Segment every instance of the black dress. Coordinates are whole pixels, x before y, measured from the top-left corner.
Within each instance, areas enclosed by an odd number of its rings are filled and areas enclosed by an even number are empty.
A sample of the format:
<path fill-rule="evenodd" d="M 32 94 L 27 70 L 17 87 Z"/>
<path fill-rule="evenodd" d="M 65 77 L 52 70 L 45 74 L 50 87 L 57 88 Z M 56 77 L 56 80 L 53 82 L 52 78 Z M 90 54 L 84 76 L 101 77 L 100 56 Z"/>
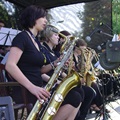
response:
<path fill-rule="evenodd" d="M 77 107 L 79 106 L 80 102 L 82 102 L 83 98 L 83 91 L 80 87 L 76 87 L 71 90 L 69 92 L 65 98 L 62 104 L 63 105 L 67 104 L 71 104 L 72 106 Z M 46 56 L 47 60 L 47 62 L 45 63 L 49 64 L 51 64 L 49 63 L 54 61 L 58 58 L 55 54 L 54 51 L 52 51 L 46 43 L 43 43 L 44 48 L 44 52 Z M 47 73 L 47 74 L 51 76 L 54 72 L 54 70 L 51 70 L 51 71 Z"/>
<path fill-rule="evenodd" d="M 44 58 L 45 60 L 43 53 L 37 50 L 37 49 L 33 43 L 30 37 L 26 31 L 22 31 L 24 32 L 19 33 L 14 39 L 12 43 L 12 47 L 16 47 L 22 50 L 23 52 L 23 53 L 20 59 L 17 64 L 20 69 L 27 78 L 34 84 L 41 87 L 43 86 L 43 81 L 41 76 L 40 69 L 44 64 Z M 20 87 L 17 87 L 13 89 L 13 96 L 16 103 L 20 103 L 23 102 L 23 98 L 21 96 Z M 37 98 L 29 92 L 28 93 L 28 100 L 31 104 L 31 102 L 34 103 L 36 102 Z M 8 79 L 10 79 L 9 77 Z"/>

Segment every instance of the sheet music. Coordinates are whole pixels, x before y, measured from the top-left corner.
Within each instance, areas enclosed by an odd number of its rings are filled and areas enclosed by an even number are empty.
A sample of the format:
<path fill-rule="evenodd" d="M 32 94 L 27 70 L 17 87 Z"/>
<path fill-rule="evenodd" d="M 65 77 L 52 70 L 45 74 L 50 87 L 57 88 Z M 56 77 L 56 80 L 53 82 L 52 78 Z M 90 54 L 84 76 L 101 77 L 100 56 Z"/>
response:
<path fill-rule="evenodd" d="M 0 31 L 0 45 L 11 46 L 12 41 L 15 36 L 20 32 L 22 31 L 18 30 L 15 29 L 2 27 Z"/>

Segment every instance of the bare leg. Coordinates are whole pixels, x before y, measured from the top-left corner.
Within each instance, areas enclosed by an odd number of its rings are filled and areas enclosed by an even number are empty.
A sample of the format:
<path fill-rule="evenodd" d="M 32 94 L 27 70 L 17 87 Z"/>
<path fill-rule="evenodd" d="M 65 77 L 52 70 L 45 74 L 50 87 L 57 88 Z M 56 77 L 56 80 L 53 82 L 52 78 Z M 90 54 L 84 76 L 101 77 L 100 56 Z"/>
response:
<path fill-rule="evenodd" d="M 81 102 L 80 105 L 76 108 L 74 108 L 74 110 L 71 115 L 69 115 L 67 120 L 74 120 L 78 112 L 81 105 Z"/>
<path fill-rule="evenodd" d="M 70 105 L 71 104 L 67 104 L 65 105 L 60 107 L 60 108 L 57 113 L 53 119 L 54 120 L 74 120 L 75 117 L 79 109 L 79 107 L 76 108 Z"/>

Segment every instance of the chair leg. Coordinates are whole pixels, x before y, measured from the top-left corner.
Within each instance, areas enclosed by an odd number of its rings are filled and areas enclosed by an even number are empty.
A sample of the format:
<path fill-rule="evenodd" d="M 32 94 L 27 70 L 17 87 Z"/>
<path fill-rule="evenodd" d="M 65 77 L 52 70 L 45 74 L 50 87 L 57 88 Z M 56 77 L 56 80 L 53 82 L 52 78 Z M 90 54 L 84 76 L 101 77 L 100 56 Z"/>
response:
<path fill-rule="evenodd" d="M 18 118 L 18 109 L 16 109 L 14 110 L 15 116 L 15 120 L 19 119 Z"/>
<path fill-rule="evenodd" d="M 33 107 L 33 104 L 29 104 L 26 106 L 27 112 L 27 114 L 28 116 L 31 111 Z"/>
<path fill-rule="evenodd" d="M 21 115 L 20 119 L 22 119 L 22 118 L 24 114 L 24 109 L 26 108 L 22 108 Z"/>

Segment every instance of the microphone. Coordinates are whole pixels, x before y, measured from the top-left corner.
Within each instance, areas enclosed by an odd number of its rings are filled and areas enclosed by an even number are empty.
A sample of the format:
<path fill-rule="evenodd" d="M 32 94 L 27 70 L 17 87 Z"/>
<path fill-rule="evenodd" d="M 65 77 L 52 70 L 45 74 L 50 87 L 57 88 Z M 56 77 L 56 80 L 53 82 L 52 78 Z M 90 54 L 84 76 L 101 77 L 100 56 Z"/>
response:
<path fill-rule="evenodd" d="M 104 25 L 105 26 L 113 32 L 113 31 L 110 26 L 101 22 L 100 25 L 100 26 Z"/>
<path fill-rule="evenodd" d="M 105 45 L 107 42 L 104 42 L 99 45 L 97 47 L 98 50 L 102 50 Z"/>
<path fill-rule="evenodd" d="M 101 50 L 102 48 L 99 44 L 97 47 L 98 50 Z"/>
<path fill-rule="evenodd" d="M 102 31 L 103 30 L 98 30 L 97 32 L 101 34 L 103 34 L 113 38 L 113 35 L 111 35 Z"/>
<path fill-rule="evenodd" d="M 88 43 L 89 42 L 91 41 L 91 36 L 96 32 L 99 30 L 97 26 L 91 33 L 88 37 L 87 35 L 85 39 Z"/>
<path fill-rule="evenodd" d="M 91 42 L 91 37 L 90 36 L 86 36 L 85 40 L 89 42 L 90 40 Z"/>
<path fill-rule="evenodd" d="M 98 26 L 93 30 L 89 36 L 86 36 L 85 40 L 89 42 L 91 41 L 91 37 L 94 33 L 99 31 L 99 33 L 105 34 L 111 37 L 113 37 L 113 36 L 106 33 L 104 33 L 97 28 L 99 28 L 104 25 L 105 26 L 111 30 L 112 31 L 113 31 L 108 25 L 103 23 L 104 22 L 100 22 Z"/>

